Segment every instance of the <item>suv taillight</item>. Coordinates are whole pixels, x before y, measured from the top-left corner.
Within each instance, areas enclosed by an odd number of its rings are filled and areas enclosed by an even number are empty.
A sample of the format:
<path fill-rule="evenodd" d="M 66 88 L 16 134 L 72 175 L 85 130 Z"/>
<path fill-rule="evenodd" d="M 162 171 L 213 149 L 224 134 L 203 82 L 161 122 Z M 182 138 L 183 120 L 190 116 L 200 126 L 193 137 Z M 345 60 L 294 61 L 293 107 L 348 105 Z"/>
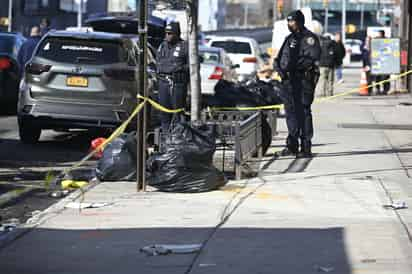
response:
<path fill-rule="evenodd" d="M 134 81 L 135 79 L 135 72 L 134 70 L 122 69 L 106 69 L 105 68 L 104 73 L 107 77 L 117 80 L 126 81 Z"/>
<path fill-rule="evenodd" d="M 11 67 L 11 63 L 10 59 L 3 57 L 5 58 L 0 58 L 0 70 L 4 70 L 9 68 Z"/>
<path fill-rule="evenodd" d="M 255 63 L 257 62 L 257 58 L 255 57 L 245 57 L 243 60 L 244 63 Z"/>
<path fill-rule="evenodd" d="M 26 65 L 25 69 L 26 73 L 37 75 L 39 75 L 44 72 L 48 72 L 50 70 L 51 66 L 52 65 L 47 65 L 35 63 L 30 63 Z"/>
<path fill-rule="evenodd" d="M 218 80 L 222 79 L 223 75 L 223 69 L 220 67 L 215 67 L 215 68 L 214 72 L 210 75 L 208 79 L 211 80 Z"/>

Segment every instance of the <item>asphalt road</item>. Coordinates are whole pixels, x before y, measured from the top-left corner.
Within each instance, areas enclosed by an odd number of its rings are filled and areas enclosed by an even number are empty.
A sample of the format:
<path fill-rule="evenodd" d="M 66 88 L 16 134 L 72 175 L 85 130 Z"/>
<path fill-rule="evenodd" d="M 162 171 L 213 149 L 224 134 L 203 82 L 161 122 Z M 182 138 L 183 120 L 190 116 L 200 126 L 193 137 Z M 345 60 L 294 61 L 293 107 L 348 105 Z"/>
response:
<path fill-rule="evenodd" d="M 21 143 L 19 139 L 18 132 L 17 117 L 13 115 L 0 114 L 0 219 L 0 223 L 15 218 L 22 222 L 26 221 L 35 211 L 45 209 L 56 201 L 56 199 L 49 197 L 49 191 L 45 189 L 45 180 L 46 174 L 50 171 L 57 174 L 60 171 L 76 162 L 85 156 L 88 152 L 91 140 L 99 135 L 83 131 L 71 132 L 57 132 L 49 130 L 43 131 L 39 143 L 34 145 L 29 145 Z M 20 195 L 18 199 L 13 199 L 5 204 L 3 201 L 8 201 L 7 195 L 13 194 L 14 189 L 26 189 L 28 186 L 33 190 L 24 195 Z M 90 169 L 95 163 L 91 161 L 86 164 Z"/>

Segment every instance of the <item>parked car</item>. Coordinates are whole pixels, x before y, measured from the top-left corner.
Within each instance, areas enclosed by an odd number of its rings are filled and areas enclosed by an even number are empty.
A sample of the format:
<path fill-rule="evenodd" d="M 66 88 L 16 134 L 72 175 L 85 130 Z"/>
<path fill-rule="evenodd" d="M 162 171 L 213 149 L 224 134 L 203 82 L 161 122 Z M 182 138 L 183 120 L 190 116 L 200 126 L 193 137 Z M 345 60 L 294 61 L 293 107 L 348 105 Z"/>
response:
<path fill-rule="evenodd" d="M 351 60 L 352 61 L 357 61 L 361 60 L 362 56 L 361 45 L 362 45 L 362 41 L 358 39 L 346 39 L 345 43 L 345 47 L 348 54 L 350 54 Z"/>
<path fill-rule="evenodd" d="M 70 129 L 115 128 L 126 119 L 136 106 L 136 89 L 138 80 L 136 74 L 138 60 L 136 60 L 138 39 L 136 35 L 81 31 L 51 31 L 43 37 L 35 51 L 30 63 L 26 64 L 24 80 L 21 85 L 18 107 L 18 121 L 20 138 L 23 143 L 33 143 L 37 142 L 43 129 Z M 155 66 L 155 58 L 150 50 L 148 56 L 149 67 Z M 156 85 L 150 83 L 151 88 Z M 150 81 L 155 81 L 152 77 Z"/>
<path fill-rule="evenodd" d="M 239 64 L 239 68 L 236 69 L 236 71 L 239 76 L 239 81 L 245 81 L 254 78 L 256 74 L 264 64 L 263 55 L 261 50 L 257 42 L 252 38 L 245 37 L 225 36 L 215 36 L 210 39 L 208 46 L 223 48 L 227 52 L 230 59 L 232 60 L 233 64 Z"/>
<path fill-rule="evenodd" d="M 20 78 L 20 66 L 17 60 L 18 53 L 22 45 L 26 39 L 20 34 L 16 33 L 4 32 L 0 32 L 0 101 L 3 105 L 3 106 L 15 111 L 17 102 L 18 94 L 18 90 Z"/>
<path fill-rule="evenodd" d="M 236 69 L 240 65 L 234 65 L 224 50 L 220 48 L 200 46 L 199 49 L 199 53 L 201 61 L 200 68 L 201 82 L 201 86 L 202 94 L 208 95 L 212 95 L 215 93 L 214 88 L 217 82 L 222 79 L 233 82 L 237 80 L 237 76 Z"/>

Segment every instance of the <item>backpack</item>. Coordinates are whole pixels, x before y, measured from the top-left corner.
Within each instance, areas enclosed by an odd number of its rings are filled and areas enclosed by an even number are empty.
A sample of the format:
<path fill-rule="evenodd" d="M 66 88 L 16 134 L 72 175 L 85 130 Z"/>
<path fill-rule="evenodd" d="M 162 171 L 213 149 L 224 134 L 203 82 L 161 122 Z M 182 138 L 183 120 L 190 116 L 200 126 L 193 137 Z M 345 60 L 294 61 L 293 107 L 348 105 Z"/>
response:
<path fill-rule="evenodd" d="M 321 49 L 320 64 L 321 67 L 329 67 L 331 68 L 335 67 L 336 63 L 337 55 L 336 44 L 333 40 L 329 38 L 321 37 L 320 42 Z"/>

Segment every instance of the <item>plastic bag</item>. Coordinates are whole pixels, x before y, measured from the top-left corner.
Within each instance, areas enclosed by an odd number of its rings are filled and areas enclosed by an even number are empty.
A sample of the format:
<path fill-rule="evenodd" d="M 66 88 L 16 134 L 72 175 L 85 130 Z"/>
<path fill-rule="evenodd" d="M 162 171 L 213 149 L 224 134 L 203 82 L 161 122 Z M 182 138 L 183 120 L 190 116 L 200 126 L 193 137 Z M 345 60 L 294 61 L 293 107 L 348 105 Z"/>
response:
<path fill-rule="evenodd" d="M 215 96 L 206 96 L 201 100 L 204 100 L 206 106 L 217 107 L 241 107 L 243 106 L 248 107 L 263 106 L 281 104 L 280 91 L 281 93 L 282 86 L 280 82 L 274 81 L 266 82 L 258 80 L 251 81 L 247 84 L 238 84 L 224 80 L 220 80 L 215 87 Z"/>
<path fill-rule="evenodd" d="M 166 136 L 164 145 L 161 153 L 154 154 L 147 160 L 147 180 L 148 184 L 162 191 L 168 192 L 191 193 L 205 192 L 217 189 L 226 184 L 226 180 L 222 172 L 221 172 L 213 166 L 213 157 L 216 147 L 215 141 L 216 139 L 216 132 L 214 127 L 202 126 L 195 128 L 183 123 L 176 123 L 171 127 L 172 131 Z"/>
<path fill-rule="evenodd" d="M 136 151 L 137 147 L 135 133 L 130 133 L 128 134 L 122 134 L 117 138 L 107 145 L 103 152 L 103 156 L 98 162 L 96 170 L 96 174 L 100 181 L 121 181 L 136 180 L 136 163 L 137 155 Z"/>

